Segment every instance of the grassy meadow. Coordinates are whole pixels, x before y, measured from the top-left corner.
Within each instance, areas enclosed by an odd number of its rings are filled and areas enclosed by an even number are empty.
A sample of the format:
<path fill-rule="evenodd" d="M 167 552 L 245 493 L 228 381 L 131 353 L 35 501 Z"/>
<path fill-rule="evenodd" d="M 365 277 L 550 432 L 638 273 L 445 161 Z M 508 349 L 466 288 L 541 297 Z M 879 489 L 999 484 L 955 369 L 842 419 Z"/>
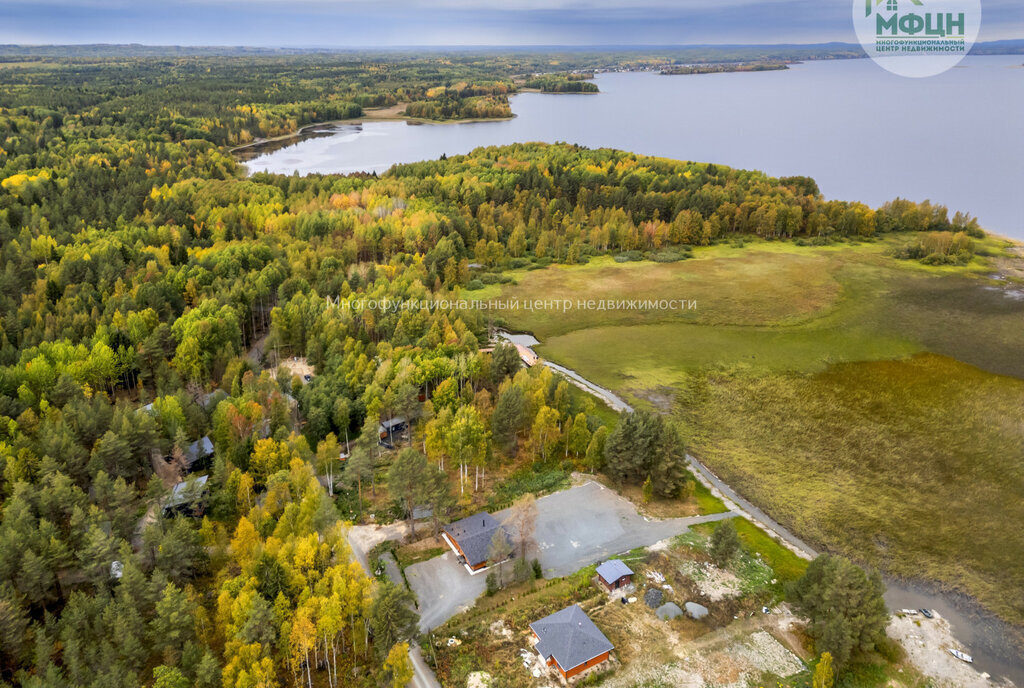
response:
<path fill-rule="evenodd" d="M 908 240 L 896 235 L 876 242 L 813 247 L 773 241 L 695 249 L 693 259 L 675 263 L 592 261 L 586 265 L 513 272 L 514 284 L 487 287 L 487 296 L 586 299 L 696 299 L 697 309 L 672 313 L 631 311 L 512 312 L 506 320 L 510 327 L 532 332 L 543 342 L 537 352 L 637 401 L 673 414 L 682 421 L 692 450 L 748 497 L 812 542 L 899 576 L 927 578 L 966 592 L 1011 622 L 1024 623 L 1024 570 L 1017 564 L 1024 556 L 1024 528 L 1006 528 L 1007 523 L 1024 524 L 1024 300 L 1009 297 L 989 278 L 994 264 L 982 257 L 963 267 L 931 267 L 890 257 L 886 251 Z M 981 253 L 1006 256 L 999 239 L 986 239 Z"/>

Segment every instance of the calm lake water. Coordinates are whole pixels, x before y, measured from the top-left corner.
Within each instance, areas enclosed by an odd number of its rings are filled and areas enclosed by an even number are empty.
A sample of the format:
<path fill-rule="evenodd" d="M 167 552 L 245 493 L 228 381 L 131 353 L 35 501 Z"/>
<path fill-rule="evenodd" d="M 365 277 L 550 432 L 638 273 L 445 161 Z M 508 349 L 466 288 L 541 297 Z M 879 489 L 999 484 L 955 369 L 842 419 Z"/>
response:
<path fill-rule="evenodd" d="M 1019 197 L 1024 184 L 1024 56 L 987 56 L 966 58 L 960 67 L 933 78 L 910 79 L 892 75 L 868 60 L 809 62 L 784 71 L 675 76 L 640 73 L 598 75 L 599 95 L 523 94 L 512 97 L 512 108 L 517 117 L 507 121 L 416 126 L 401 122 L 372 122 L 338 126 L 331 135 L 307 138 L 249 161 L 249 170 L 292 174 L 385 171 L 393 164 L 470 152 L 474 147 L 532 141 L 564 141 L 592 147 L 612 147 L 646 154 L 763 170 L 773 175 L 814 176 L 826 197 L 863 201 L 875 207 L 897 196 L 918 200 L 928 199 L 977 216 L 987 230 L 1024 240 L 1024 206 Z"/>

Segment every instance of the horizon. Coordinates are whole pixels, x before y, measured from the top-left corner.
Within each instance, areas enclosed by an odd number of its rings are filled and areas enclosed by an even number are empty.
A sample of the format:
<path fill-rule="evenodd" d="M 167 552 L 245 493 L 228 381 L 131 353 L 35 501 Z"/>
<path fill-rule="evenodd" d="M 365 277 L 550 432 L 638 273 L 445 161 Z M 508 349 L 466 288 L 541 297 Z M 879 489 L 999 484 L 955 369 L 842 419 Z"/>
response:
<path fill-rule="evenodd" d="M 851 19 L 851 3 L 818 3 L 811 0 L 778 0 L 766 3 L 750 0 L 690 1 L 644 0 L 642 5 L 623 9 L 606 0 L 582 3 L 578 0 L 513 0 L 500 8 L 481 0 L 389 0 L 374 3 L 361 0 L 301 0 L 282 9 L 266 0 L 177 0 L 170 2 L 115 0 L 41 0 L 0 0 L 0 44 L 32 46 L 79 45 L 209 46 L 321 50 L 377 48 L 597 46 L 784 45 L 858 42 Z M 1024 14 L 1015 0 L 990 0 L 986 3 L 979 43 L 1024 38 Z"/>
<path fill-rule="evenodd" d="M 660 50 L 685 50 L 739 48 L 759 48 L 770 49 L 787 48 L 862 47 L 857 41 L 823 41 L 822 42 L 728 43 L 689 43 L 667 44 L 658 43 L 586 44 L 529 43 L 509 44 L 413 44 L 378 45 L 373 44 L 338 46 L 314 45 L 305 46 L 284 44 L 270 45 L 194 43 L 89 42 L 73 43 L 0 43 L 0 49 L 81 48 L 141 48 L 151 50 L 167 49 L 244 50 L 269 52 L 276 51 L 293 51 L 301 53 L 339 53 L 369 51 L 387 52 L 420 51 L 437 52 L 449 50 L 462 52 L 512 50 L 519 51 L 536 50 L 540 51 L 593 52 Z M 1024 47 L 1024 35 L 1004 39 L 977 41 L 973 47 L 1007 45 L 1014 47 Z"/>

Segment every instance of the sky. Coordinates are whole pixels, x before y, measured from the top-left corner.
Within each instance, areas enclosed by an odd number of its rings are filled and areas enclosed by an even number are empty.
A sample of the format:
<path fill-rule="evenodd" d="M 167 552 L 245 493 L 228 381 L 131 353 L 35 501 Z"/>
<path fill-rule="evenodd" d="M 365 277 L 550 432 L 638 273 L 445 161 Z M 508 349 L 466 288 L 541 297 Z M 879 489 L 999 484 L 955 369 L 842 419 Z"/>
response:
<path fill-rule="evenodd" d="M 196 45 L 317 48 L 488 45 L 644 45 L 812 43 L 833 41 L 856 42 L 851 20 L 852 3 L 848 0 L 277 0 L 0 0 L 0 44 L 37 44 L 138 43 L 149 45 Z M 1024 2 L 1020 0 L 982 0 L 983 20 L 980 41 L 1024 38 Z"/>

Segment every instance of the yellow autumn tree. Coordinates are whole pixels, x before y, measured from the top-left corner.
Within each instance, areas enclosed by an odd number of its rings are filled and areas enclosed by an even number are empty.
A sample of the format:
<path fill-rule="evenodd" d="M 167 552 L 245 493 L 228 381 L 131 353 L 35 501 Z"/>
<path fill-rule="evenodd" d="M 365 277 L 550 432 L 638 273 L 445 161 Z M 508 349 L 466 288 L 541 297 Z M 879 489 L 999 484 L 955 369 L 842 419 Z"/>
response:
<path fill-rule="evenodd" d="M 407 685 L 413 676 L 413 669 L 409 654 L 409 646 L 407 642 L 402 642 L 394 645 L 391 649 L 383 665 L 386 672 L 390 675 L 392 688 L 402 688 Z"/>

